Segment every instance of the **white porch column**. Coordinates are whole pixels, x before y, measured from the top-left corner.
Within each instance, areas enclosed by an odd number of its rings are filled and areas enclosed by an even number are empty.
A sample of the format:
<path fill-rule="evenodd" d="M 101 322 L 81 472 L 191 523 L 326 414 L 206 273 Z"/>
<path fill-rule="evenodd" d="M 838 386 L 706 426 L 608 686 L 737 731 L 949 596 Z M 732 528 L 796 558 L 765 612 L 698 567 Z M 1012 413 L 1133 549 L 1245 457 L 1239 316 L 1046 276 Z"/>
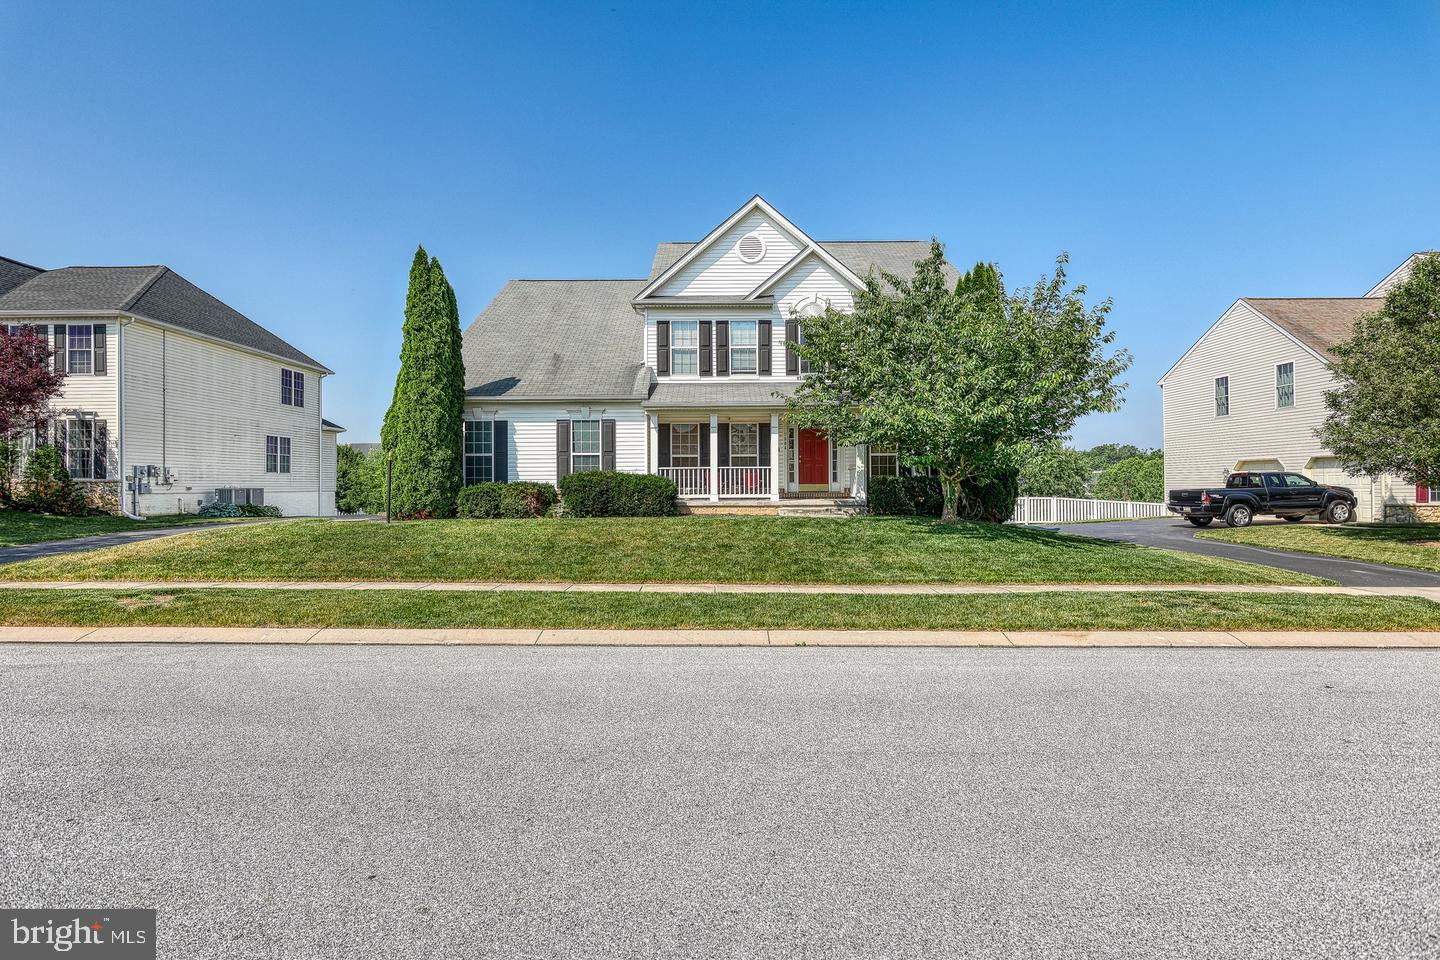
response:
<path fill-rule="evenodd" d="M 657 474 L 659 467 L 658 460 L 658 414 L 647 414 L 648 431 L 647 473 Z"/>
<path fill-rule="evenodd" d="M 868 445 L 860 444 L 855 447 L 854 489 L 852 491 L 852 498 L 864 503 L 868 498 Z"/>
<path fill-rule="evenodd" d="M 771 480 L 770 501 L 780 501 L 780 484 L 782 476 L 781 465 L 779 457 L 780 445 L 780 417 L 778 413 L 771 413 L 769 462 L 771 466 Z"/>
<path fill-rule="evenodd" d="M 718 502 L 719 498 L 718 432 L 718 415 L 711 413 L 710 418 L 709 447 L 709 472 L 710 490 L 709 499 L 713 502 Z"/>

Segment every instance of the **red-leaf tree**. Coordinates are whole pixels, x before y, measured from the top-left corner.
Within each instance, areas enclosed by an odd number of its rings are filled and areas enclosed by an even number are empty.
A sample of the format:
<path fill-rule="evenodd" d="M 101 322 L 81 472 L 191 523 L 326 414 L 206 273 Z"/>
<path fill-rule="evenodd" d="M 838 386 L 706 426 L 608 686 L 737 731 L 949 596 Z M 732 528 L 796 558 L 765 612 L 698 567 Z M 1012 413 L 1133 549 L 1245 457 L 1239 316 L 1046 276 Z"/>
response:
<path fill-rule="evenodd" d="M 33 325 L 19 325 L 13 332 L 0 325 L 0 440 L 8 438 L 17 431 L 29 427 L 44 417 L 47 404 L 60 393 L 65 377 L 64 373 L 55 370 L 52 361 L 53 354 L 44 335 Z"/>

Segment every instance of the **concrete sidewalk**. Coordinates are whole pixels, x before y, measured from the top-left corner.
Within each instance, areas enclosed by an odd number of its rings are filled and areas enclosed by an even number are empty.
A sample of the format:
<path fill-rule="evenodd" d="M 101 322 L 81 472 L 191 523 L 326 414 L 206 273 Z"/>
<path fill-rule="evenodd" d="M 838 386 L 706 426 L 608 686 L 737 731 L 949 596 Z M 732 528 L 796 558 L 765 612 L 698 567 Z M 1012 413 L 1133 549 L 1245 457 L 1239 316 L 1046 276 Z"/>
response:
<path fill-rule="evenodd" d="M 1301 593 L 1352 596 L 1413 596 L 1440 602 L 1440 587 L 1412 586 L 1348 586 L 1249 584 L 1003 584 L 925 583 L 873 584 L 644 583 L 381 581 L 230 581 L 96 580 L 92 581 L 0 581 L 0 590 L 136 590 L 237 589 L 353 591 L 388 590 L 491 592 L 607 592 L 725 594 L 780 593 L 799 594 L 898 595 L 948 595 L 1063 592 Z"/>
<path fill-rule="evenodd" d="M 463 645 L 677 646 L 972 647 L 1094 647 L 1423 648 L 1440 649 L 1440 632 L 1232 631 L 1042 631 L 804 630 L 692 630 L 416 628 L 261 628 L 114 626 L 110 627 L 0 627 L 0 643 L 170 644 Z"/>

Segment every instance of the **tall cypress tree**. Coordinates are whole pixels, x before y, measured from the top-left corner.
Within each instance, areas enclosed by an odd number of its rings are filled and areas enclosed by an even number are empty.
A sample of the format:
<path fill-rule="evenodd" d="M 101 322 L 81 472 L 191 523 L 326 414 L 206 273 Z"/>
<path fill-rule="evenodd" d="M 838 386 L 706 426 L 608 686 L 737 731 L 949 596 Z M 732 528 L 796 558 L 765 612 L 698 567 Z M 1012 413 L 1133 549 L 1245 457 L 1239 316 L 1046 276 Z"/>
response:
<path fill-rule="evenodd" d="M 381 430 L 382 449 L 394 461 L 392 494 L 394 511 L 401 516 L 452 517 L 461 480 L 461 437 L 464 396 L 464 371 L 457 300 L 440 264 L 420 246 L 412 263 L 405 309 L 400 367 L 391 404 Z"/>

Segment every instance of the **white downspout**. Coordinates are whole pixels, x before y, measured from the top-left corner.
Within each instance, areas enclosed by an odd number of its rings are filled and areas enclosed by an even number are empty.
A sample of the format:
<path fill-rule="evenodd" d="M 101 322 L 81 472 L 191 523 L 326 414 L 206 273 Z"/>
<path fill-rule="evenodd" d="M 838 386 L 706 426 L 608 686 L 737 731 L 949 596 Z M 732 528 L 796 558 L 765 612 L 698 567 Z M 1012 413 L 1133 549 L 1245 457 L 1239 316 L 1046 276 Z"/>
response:
<path fill-rule="evenodd" d="M 128 321 L 122 316 L 118 316 L 117 331 L 117 394 L 118 414 L 117 418 L 118 478 L 119 503 L 122 515 L 132 520 L 144 520 L 140 515 L 129 512 L 126 501 L 125 415 L 124 391 L 125 377 L 125 365 L 124 334 Z"/>

